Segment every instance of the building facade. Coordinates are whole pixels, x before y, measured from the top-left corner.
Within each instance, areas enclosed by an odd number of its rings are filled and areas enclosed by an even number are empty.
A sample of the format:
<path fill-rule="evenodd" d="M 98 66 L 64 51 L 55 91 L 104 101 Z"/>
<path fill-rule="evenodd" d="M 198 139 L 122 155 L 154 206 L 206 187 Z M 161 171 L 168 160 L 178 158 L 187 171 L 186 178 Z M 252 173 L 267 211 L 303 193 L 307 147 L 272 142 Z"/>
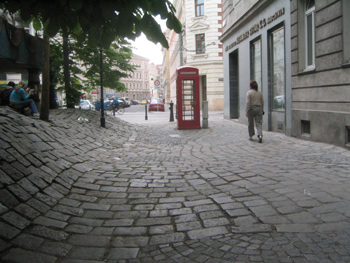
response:
<path fill-rule="evenodd" d="M 169 58 L 169 50 L 164 48 L 162 48 L 163 55 L 163 59 L 161 69 L 160 77 L 162 88 L 163 86 L 165 102 L 168 103 L 172 102 L 171 101 L 170 82 L 170 77 Z M 165 32 L 167 39 L 170 32 L 169 30 Z"/>
<path fill-rule="evenodd" d="M 168 96 L 171 101 L 176 104 L 176 69 L 184 64 L 184 60 L 183 58 L 186 52 L 182 48 L 186 39 L 182 38 L 183 32 L 180 34 L 178 34 L 173 30 L 167 29 L 165 34 L 167 38 L 169 45 L 169 49 L 167 50 L 163 49 L 163 57 L 167 56 L 166 52 L 168 52 L 169 59 L 163 62 L 163 68 L 169 68 L 169 79 L 165 81 L 168 82 L 169 88 L 169 92 Z M 176 16 L 185 28 L 185 8 L 183 8 L 185 0 L 177 0 L 172 2 L 176 10 Z M 164 74 L 162 78 L 165 78 Z"/>
<path fill-rule="evenodd" d="M 126 78 L 121 78 L 120 81 L 122 83 L 126 86 L 127 90 L 128 91 L 116 93 L 116 90 L 106 89 L 106 97 L 114 97 L 112 96 L 120 97 L 127 97 L 131 100 L 145 100 L 149 99 L 150 95 L 150 82 L 149 77 L 150 63 L 149 59 L 143 57 L 138 55 L 134 54 L 129 62 L 129 63 L 137 67 L 134 72 L 130 73 L 130 77 Z"/>
<path fill-rule="evenodd" d="M 246 95 L 249 89 L 249 82 L 253 79 L 257 81 L 265 101 L 264 107 L 263 126 L 264 130 L 280 132 L 291 135 L 292 126 L 291 106 L 291 51 L 290 40 L 291 36 L 290 13 L 290 1 L 268 0 L 247 0 L 243 1 L 225 0 L 223 4 L 223 33 L 220 39 L 223 43 L 224 55 L 224 89 L 225 97 L 224 118 L 229 119 L 236 119 L 239 123 L 247 124 L 248 120 L 245 114 Z"/>
<path fill-rule="evenodd" d="M 32 24 L 25 23 L 18 14 L 10 15 L 6 12 L 0 9 L 0 86 L 6 85 L 10 81 L 17 83 L 22 80 L 23 80 L 30 86 L 39 90 L 41 85 L 40 76 L 41 78 L 42 63 L 43 41 L 34 31 Z"/>
<path fill-rule="evenodd" d="M 312 1 L 291 0 L 291 18 L 292 34 L 291 38 L 292 48 L 292 136 L 308 140 L 328 143 L 344 147 L 350 147 L 350 21 L 350 0 Z"/>
<path fill-rule="evenodd" d="M 150 68 L 149 73 L 149 80 L 150 94 L 150 98 L 158 98 L 163 99 L 164 97 L 164 89 L 162 85 L 161 84 L 162 80 L 161 79 L 161 70 L 162 66 L 161 65 L 157 65 L 153 63 L 150 63 L 149 68 Z"/>
<path fill-rule="evenodd" d="M 225 105 L 224 116 L 228 119 L 237 119 L 240 123 L 248 124 L 245 115 L 245 100 L 246 93 L 249 89 L 249 81 L 253 79 L 257 80 L 265 98 L 263 130 L 282 132 L 289 136 L 346 147 L 350 147 L 350 11 L 350 1 L 342 0 L 317 1 L 313 0 L 267 1 L 248 0 L 244 1 L 227 0 L 223 2 L 224 16 L 222 41 L 224 46 L 225 86 Z"/>
<path fill-rule="evenodd" d="M 224 110 L 223 73 L 223 60 L 222 45 L 219 38 L 222 33 L 222 9 L 221 0 L 175 0 L 173 3 L 177 11 L 176 15 L 183 25 L 183 30 L 181 34 L 177 34 L 173 32 L 168 33 L 169 48 L 170 94 L 169 98 L 174 102 L 176 101 L 176 69 L 181 66 L 194 66 L 199 69 L 200 81 L 200 101 L 208 101 L 209 110 Z"/>

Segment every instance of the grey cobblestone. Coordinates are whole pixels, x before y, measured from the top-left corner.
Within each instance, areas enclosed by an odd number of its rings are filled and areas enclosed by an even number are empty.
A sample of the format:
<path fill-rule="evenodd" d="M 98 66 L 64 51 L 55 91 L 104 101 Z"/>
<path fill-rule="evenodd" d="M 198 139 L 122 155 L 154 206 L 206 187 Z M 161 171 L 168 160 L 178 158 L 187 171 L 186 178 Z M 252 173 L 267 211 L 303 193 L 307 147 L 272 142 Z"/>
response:
<path fill-rule="evenodd" d="M 28 226 L 30 225 L 30 221 L 26 219 L 18 214 L 12 211 L 9 211 L 1 216 L 1 219 L 14 226 L 22 230 Z"/>
<path fill-rule="evenodd" d="M 211 119 L 210 128 L 195 131 L 177 130 L 173 123 L 132 125 L 119 119 L 107 116 L 107 129 L 99 129 L 99 113 L 79 110 L 58 110 L 50 111 L 51 122 L 46 123 L 13 113 L 10 109 L 1 107 L 0 112 L 0 129 L 8 132 L 2 133 L 0 155 L 3 161 L 0 170 L 1 217 L 0 222 L 0 261 L 22 262 L 26 260 L 61 263 L 146 262 L 349 262 L 350 231 L 349 179 L 350 152 L 338 147 L 298 140 L 278 133 L 266 133 L 263 145 L 248 141 L 246 126 L 222 119 Z M 91 120 L 88 124 L 76 121 L 82 115 Z M 23 146 L 15 140 L 23 135 Z"/>
<path fill-rule="evenodd" d="M 53 228 L 63 229 L 67 224 L 68 223 L 64 222 L 50 218 L 45 217 L 41 216 L 39 216 L 32 222 L 35 224 L 41 225 L 49 227 L 55 227 Z"/>

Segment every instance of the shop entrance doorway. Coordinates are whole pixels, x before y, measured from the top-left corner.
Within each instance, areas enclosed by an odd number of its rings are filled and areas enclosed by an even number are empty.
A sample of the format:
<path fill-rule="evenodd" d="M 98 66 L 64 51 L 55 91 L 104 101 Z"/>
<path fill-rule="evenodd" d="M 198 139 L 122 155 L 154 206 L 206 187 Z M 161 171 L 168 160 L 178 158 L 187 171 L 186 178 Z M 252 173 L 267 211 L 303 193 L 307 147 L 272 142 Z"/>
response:
<path fill-rule="evenodd" d="M 230 77 L 229 81 L 230 89 L 229 88 L 230 94 L 229 93 L 230 102 L 230 114 L 229 118 L 232 119 L 238 119 L 239 117 L 239 80 L 238 59 L 238 50 L 233 51 L 229 56 L 229 77 Z"/>

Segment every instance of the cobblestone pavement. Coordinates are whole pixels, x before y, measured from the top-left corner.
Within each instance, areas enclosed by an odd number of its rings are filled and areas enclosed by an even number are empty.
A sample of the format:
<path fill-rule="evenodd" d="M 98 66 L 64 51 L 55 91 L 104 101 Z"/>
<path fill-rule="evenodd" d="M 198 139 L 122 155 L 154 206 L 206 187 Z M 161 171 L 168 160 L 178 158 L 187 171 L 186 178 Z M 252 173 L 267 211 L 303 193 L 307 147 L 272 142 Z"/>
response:
<path fill-rule="evenodd" d="M 265 132 L 263 144 L 247 140 L 247 127 L 228 120 L 211 120 L 208 129 L 194 130 L 177 130 L 174 123 L 160 123 L 152 125 L 131 124 L 110 116 L 106 116 L 107 129 L 99 128 L 99 113 L 79 110 L 50 110 L 50 123 L 18 115 L 7 108 L 0 108 L 0 158 L 1 199 L 0 210 L 0 262 L 62 262 L 66 263 L 129 262 L 350 262 L 350 200 L 349 183 L 350 154 L 348 150 L 334 146 L 295 139 L 282 134 Z"/>

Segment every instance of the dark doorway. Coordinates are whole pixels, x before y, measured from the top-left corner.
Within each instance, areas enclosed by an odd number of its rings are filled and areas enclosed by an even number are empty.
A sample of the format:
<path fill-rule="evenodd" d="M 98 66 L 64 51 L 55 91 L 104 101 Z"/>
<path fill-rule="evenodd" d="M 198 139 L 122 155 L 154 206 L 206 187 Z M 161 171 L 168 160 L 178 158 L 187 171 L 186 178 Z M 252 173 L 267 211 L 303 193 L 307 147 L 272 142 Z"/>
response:
<path fill-rule="evenodd" d="M 238 50 L 233 51 L 235 52 L 230 53 L 229 58 L 229 73 L 230 79 L 229 83 L 230 87 L 230 119 L 238 119 L 239 117 L 239 90 L 238 59 Z"/>

